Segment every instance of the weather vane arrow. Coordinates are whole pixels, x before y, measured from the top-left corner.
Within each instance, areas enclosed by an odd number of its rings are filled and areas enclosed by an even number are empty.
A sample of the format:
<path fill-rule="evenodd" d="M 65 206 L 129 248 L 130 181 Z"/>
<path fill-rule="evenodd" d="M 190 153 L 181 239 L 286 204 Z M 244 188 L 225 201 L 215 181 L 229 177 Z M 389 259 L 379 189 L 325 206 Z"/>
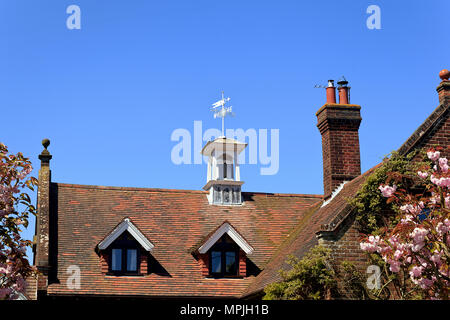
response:
<path fill-rule="evenodd" d="M 225 108 L 225 104 L 231 99 L 229 97 L 227 98 L 224 97 L 224 93 L 222 90 L 222 99 L 212 104 L 211 110 L 214 114 L 214 118 L 218 118 L 218 117 L 222 118 L 222 136 L 225 136 L 224 131 L 225 133 L 224 122 L 224 118 L 228 115 L 234 116 L 234 114 L 232 111 L 232 106 L 226 107 Z"/>

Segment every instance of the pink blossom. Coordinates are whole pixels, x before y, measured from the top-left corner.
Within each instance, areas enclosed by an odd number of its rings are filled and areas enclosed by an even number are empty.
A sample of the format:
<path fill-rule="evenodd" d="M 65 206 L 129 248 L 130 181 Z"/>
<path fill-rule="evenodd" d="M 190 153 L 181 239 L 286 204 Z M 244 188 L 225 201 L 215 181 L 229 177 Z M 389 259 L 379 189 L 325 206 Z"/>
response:
<path fill-rule="evenodd" d="M 395 260 L 392 260 L 388 261 L 390 265 L 390 268 L 389 268 L 392 272 L 396 273 L 400 271 L 400 262 Z"/>
<path fill-rule="evenodd" d="M 412 251 L 417 252 L 419 251 L 424 247 L 425 243 L 425 239 L 429 231 L 423 228 L 420 228 L 416 227 L 410 235 L 412 238 L 414 243 L 412 249 Z"/>
<path fill-rule="evenodd" d="M 428 151 L 427 154 L 428 158 L 432 160 L 432 161 L 436 161 L 438 160 L 440 156 L 440 152 L 438 151 L 432 152 L 434 151 Z"/>
<path fill-rule="evenodd" d="M 422 273 L 423 269 L 423 267 L 419 266 L 413 266 L 410 272 L 411 277 L 415 277 L 415 278 L 419 277 Z"/>
<path fill-rule="evenodd" d="M 449 168 L 447 163 L 447 159 L 445 158 L 440 158 L 439 161 L 439 165 L 442 171 L 442 172 L 446 173 L 447 172 Z"/>
<path fill-rule="evenodd" d="M 436 252 L 431 256 L 430 260 L 435 263 L 437 267 L 440 267 L 442 264 L 441 257 L 443 254 L 443 252 Z"/>
<path fill-rule="evenodd" d="M 450 228 L 450 223 L 449 219 L 445 219 L 444 222 L 439 222 L 436 226 L 436 230 L 439 236 L 443 236 L 445 233 L 449 232 Z"/>
<path fill-rule="evenodd" d="M 431 175 L 430 179 L 432 183 L 433 183 L 438 186 L 443 187 L 450 187 L 450 177 L 443 177 L 437 178 L 436 176 L 432 175 Z"/>
<path fill-rule="evenodd" d="M 395 260 L 399 260 L 400 258 L 403 254 L 404 253 L 400 250 L 396 250 L 394 253 L 394 256 L 393 256 Z"/>
<path fill-rule="evenodd" d="M 423 179 L 427 178 L 428 177 L 428 173 L 426 172 L 418 171 L 418 176 L 422 178 Z"/>
<path fill-rule="evenodd" d="M 384 197 L 391 197 L 393 195 L 397 188 L 397 186 L 395 185 L 392 187 L 388 185 L 384 186 L 380 185 L 378 189 L 379 189 Z"/>

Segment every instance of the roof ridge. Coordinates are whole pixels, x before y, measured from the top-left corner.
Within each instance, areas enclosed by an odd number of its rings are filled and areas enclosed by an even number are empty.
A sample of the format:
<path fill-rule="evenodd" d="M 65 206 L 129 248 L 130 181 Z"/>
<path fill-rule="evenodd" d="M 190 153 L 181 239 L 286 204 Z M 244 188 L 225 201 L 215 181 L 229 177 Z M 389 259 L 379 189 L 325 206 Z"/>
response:
<path fill-rule="evenodd" d="M 205 194 L 209 192 L 201 190 L 178 189 L 153 188 L 137 187 L 128 187 L 112 186 L 90 185 L 77 184 L 61 183 L 51 182 L 59 187 L 72 188 L 76 188 L 95 189 L 108 190 L 131 191 L 136 191 L 159 192 L 164 192 L 187 193 L 196 193 Z"/>
<path fill-rule="evenodd" d="M 438 125 L 445 115 L 449 108 L 449 104 L 440 103 L 435 109 L 416 129 L 402 145 L 397 150 L 400 154 L 405 155 L 411 151 L 423 138 L 427 136 L 431 129 L 437 125 Z"/>
<path fill-rule="evenodd" d="M 96 185 L 72 184 L 68 183 L 51 182 L 59 187 L 72 188 L 99 189 L 106 190 L 132 191 L 162 192 L 188 193 L 193 193 L 206 194 L 209 192 L 202 190 L 180 189 L 157 188 L 135 187 L 108 186 Z M 324 195 L 308 194 L 279 193 L 261 192 L 243 191 L 242 194 L 253 195 L 260 195 L 282 197 L 304 197 L 317 198 L 322 199 Z"/>
<path fill-rule="evenodd" d="M 303 194 L 285 193 L 281 193 L 261 192 L 256 192 L 246 191 L 242 191 L 242 193 L 250 194 L 271 196 L 286 197 L 305 197 L 318 198 L 323 199 L 323 195 L 311 194 Z"/>

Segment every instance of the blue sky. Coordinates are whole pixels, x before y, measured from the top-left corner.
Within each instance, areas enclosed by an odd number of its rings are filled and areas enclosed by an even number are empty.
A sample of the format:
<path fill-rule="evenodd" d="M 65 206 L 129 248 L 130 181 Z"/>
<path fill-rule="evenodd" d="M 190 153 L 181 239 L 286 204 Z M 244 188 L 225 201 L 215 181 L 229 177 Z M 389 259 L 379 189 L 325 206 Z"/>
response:
<path fill-rule="evenodd" d="M 3 122 L 0 139 L 14 153 L 21 151 L 33 161 L 35 177 L 39 166 L 38 155 L 42 150 L 41 139 L 50 138 L 52 181 L 80 184 L 190 189 L 201 189 L 205 182 L 206 165 L 173 165 L 170 156 L 175 143 L 169 139 L 176 128 L 185 128 L 192 132 L 194 120 L 201 120 L 204 128 L 220 128 L 220 122 L 212 117 L 209 105 L 219 99 L 222 90 L 230 97 L 236 117 L 227 119 L 227 126 L 233 128 L 280 129 L 280 170 L 275 176 L 260 175 L 259 165 L 243 165 L 241 171 L 245 191 L 322 194 L 322 165 L 321 138 L 316 126 L 315 112 L 325 103 L 325 91 L 313 86 L 345 75 L 351 86 L 351 102 L 362 105 L 360 135 L 362 172 L 374 166 L 389 152 L 398 148 L 439 104 L 435 89 L 439 82 L 438 71 L 449 67 L 448 14 L 450 7 L 449 1 L 239 1 L 124 1 L 60 0 L 36 1 L 0 0 L 0 108 Z M 73 3 L 81 8 L 81 30 L 68 30 L 66 8 Z M 373 4 L 381 8 L 381 30 L 369 30 L 366 25 L 368 6 Z M 34 221 L 24 235 L 30 239 L 35 229 Z"/>

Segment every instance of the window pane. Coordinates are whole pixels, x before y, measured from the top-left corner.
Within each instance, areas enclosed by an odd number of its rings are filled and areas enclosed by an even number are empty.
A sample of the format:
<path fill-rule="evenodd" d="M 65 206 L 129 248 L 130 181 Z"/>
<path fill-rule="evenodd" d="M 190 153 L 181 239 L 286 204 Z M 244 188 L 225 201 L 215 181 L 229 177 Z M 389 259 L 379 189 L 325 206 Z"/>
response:
<path fill-rule="evenodd" d="M 127 252 L 127 271 L 137 271 L 137 250 L 135 249 L 128 249 Z"/>
<path fill-rule="evenodd" d="M 227 188 L 225 188 L 223 192 L 223 201 L 224 203 L 228 203 L 231 202 L 230 199 L 231 201 L 230 196 L 230 190 Z"/>
<path fill-rule="evenodd" d="M 220 273 L 221 271 L 221 252 L 217 251 L 212 251 L 211 254 L 211 272 L 214 273 Z"/>
<path fill-rule="evenodd" d="M 231 274 L 235 274 L 236 272 L 236 253 L 234 252 L 226 252 L 225 256 L 226 260 L 225 265 L 226 263 L 226 273 Z"/>
<path fill-rule="evenodd" d="M 122 268 L 122 250 L 120 249 L 112 249 L 112 264 L 111 269 L 114 271 L 120 271 Z"/>

